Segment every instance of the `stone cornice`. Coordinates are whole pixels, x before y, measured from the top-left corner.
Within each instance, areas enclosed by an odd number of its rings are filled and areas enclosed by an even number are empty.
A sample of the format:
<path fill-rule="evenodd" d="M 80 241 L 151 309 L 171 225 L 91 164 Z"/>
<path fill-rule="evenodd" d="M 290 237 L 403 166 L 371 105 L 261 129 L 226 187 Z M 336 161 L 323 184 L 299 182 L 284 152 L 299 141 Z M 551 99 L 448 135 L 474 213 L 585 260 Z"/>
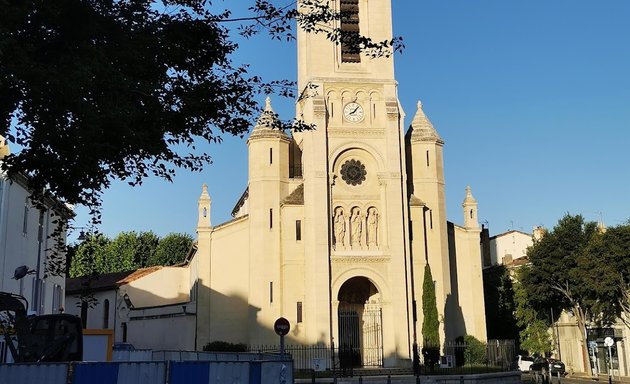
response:
<path fill-rule="evenodd" d="M 387 84 L 396 85 L 399 83 L 395 80 L 391 79 L 368 79 L 352 77 L 345 77 L 337 76 L 335 77 L 313 77 L 309 79 L 309 83 L 326 83 L 330 84 L 341 83 L 345 83 L 370 84 Z"/>
<path fill-rule="evenodd" d="M 411 143 L 418 142 L 426 142 L 435 143 L 439 145 L 444 145 L 444 141 L 442 139 L 433 137 L 431 136 L 426 136 L 414 135 L 412 134 L 410 138 Z"/>
<path fill-rule="evenodd" d="M 278 130 L 264 129 L 259 130 L 254 130 L 247 141 L 247 142 L 254 141 L 260 139 L 268 139 L 270 138 L 275 139 L 279 139 L 283 141 L 289 142 L 292 140 L 283 132 Z"/>
<path fill-rule="evenodd" d="M 377 129 L 358 126 L 354 128 L 329 128 L 329 135 L 332 137 L 382 137 L 386 131 L 384 129 L 378 128 Z"/>
<path fill-rule="evenodd" d="M 333 264 L 350 264 L 381 263 L 386 263 L 390 261 L 392 257 L 383 255 L 377 256 L 349 256 L 351 255 L 341 256 L 334 255 L 330 258 Z"/>
<path fill-rule="evenodd" d="M 399 110 L 399 105 L 397 100 L 389 100 L 385 102 L 386 107 L 386 111 L 388 120 L 394 120 L 398 119 L 400 115 Z"/>
<path fill-rule="evenodd" d="M 327 110 L 326 105 L 325 99 L 322 97 L 317 97 L 312 99 L 313 111 L 314 115 L 318 118 L 322 118 L 326 117 Z"/>

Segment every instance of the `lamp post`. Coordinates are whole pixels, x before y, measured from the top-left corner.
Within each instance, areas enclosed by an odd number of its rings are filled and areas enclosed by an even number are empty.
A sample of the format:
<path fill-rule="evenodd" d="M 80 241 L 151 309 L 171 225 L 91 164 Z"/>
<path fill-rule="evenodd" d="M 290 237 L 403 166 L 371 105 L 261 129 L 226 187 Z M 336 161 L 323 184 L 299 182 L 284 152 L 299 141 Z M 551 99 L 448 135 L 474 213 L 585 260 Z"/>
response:
<path fill-rule="evenodd" d="M 74 229 L 80 229 L 79 236 L 78 234 L 77 240 L 82 241 L 86 240 L 91 233 L 88 227 L 74 227 Z M 86 229 L 88 230 L 86 234 Z"/>

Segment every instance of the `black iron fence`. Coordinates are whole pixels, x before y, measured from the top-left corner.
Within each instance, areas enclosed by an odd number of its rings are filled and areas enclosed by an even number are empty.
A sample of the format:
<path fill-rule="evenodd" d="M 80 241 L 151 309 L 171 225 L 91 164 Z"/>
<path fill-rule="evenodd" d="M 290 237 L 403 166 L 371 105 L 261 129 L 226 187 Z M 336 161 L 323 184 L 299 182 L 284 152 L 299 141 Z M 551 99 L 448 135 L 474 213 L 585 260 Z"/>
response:
<path fill-rule="evenodd" d="M 425 362 L 421 353 L 421 375 L 434 374 L 465 374 L 507 371 L 512 369 L 512 362 L 516 355 L 515 344 L 514 340 L 490 340 L 486 343 L 454 342 L 446 342 L 443 346 L 439 361 L 429 364 Z M 322 344 L 314 345 L 285 345 L 285 352 L 291 356 L 294 362 L 294 371 L 299 372 L 311 371 L 320 372 L 333 372 L 344 376 L 362 374 L 383 374 L 383 359 L 379 360 L 379 365 L 369 365 L 370 359 L 353 358 L 352 353 L 359 353 L 359 351 L 349 351 L 343 348 L 335 348 Z M 249 352 L 279 353 L 279 345 L 249 346 Z M 395 370 L 401 374 L 411 374 L 411 360 L 408 364 Z"/>
<path fill-rule="evenodd" d="M 317 344 L 315 345 L 285 345 L 285 353 L 290 355 L 294 362 L 294 370 L 309 370 L 324 371 L 332 369 L 333 365 L 332 366 L 333 355 L 335 355 L 330 347 L 322 344 Z M 249 346 L 248 351 L 250 352 L 267 353 L 280 353 L 280 349 L 278 345 L 259 345 L 255 346 Z"/>

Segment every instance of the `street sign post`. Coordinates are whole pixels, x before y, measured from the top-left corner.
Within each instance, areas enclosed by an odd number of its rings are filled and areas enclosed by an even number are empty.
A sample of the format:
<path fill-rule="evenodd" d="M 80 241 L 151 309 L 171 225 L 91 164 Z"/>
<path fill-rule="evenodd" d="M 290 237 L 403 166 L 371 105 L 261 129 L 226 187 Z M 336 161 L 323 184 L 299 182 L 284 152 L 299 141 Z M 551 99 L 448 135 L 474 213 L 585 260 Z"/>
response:
<path fill-rule="evenodd" d="M 280 351 L 281 357 L 284 357 L 284 352 L 285 348 L 284 341 L 284 336 L 289 333 L 290 328 L 290 324 L 288 320 L 284 317 L 280 317 L 275 321 L 274 326 L 274 332 L 280 336 Z"/>
<path fill-rule="evenodd" d="M 609 361 L 608 378 L 608 382 L 612 384 L 612 375 L 611 377 L 612 371 L 612 355 L 611 348 L 614 344 L 614 339 L 611 337 L 606 337 L 604 340 L 604 345 L 608 347 Z"/>

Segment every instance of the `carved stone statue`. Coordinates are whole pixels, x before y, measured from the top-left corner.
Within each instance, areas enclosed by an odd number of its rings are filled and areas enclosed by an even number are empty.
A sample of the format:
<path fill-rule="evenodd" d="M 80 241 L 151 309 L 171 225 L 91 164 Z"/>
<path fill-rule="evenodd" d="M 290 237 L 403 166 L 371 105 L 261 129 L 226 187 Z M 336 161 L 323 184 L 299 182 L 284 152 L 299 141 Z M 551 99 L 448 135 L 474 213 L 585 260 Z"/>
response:
<path fill-rule="evenodd" d="M 367 227 L 367 241 L 369 246 L 378 246 L 377 232 L 378 234 L 378 212 L 376 208 L 373 207 L 368 210 Z"/>
<path fill-rule="evenodd" d="M 335 246 L 337 250 L 341 245 L 341 247 L 345 246 L 345 237 L 346 227 L 345 216 L 342 208 L 337 208 L 335 212 L 334 221 Z"/>
<path fill-rule="evenodd" d="M 360 211 L 357 207 L 353 212 L 351 220 L 351 243 L 354 248 L 356 246 L 361 247 L 362 221 Z"/>

